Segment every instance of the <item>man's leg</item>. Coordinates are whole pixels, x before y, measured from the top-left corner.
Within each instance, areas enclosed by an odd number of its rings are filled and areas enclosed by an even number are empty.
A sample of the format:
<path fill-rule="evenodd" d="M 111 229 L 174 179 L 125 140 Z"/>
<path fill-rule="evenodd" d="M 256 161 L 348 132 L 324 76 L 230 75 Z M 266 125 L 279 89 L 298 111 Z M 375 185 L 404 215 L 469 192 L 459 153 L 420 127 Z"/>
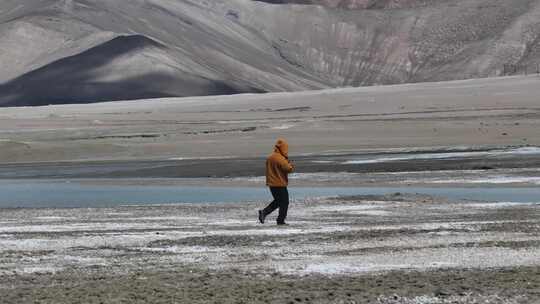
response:
<path fill-rule="evenodd" d="M 279 196 L 278 194 L 279 199 L 277 200 L 279 205 L 279 214 L 277 219 L 277 223 L 280 224 L 284 224 L 287 216 L 289 201 L 289 196 L 287 187 L 283 187 L 279 189 Z"/>
<path fill-rule="evenodd" d="M 263 216 L 265 217 L 270 214 L 279 207 L 279 192 L 277 187 L 270 187 L 270 190 L 272 195 L 274 199 L 267 207 L 263 209 Z"/>

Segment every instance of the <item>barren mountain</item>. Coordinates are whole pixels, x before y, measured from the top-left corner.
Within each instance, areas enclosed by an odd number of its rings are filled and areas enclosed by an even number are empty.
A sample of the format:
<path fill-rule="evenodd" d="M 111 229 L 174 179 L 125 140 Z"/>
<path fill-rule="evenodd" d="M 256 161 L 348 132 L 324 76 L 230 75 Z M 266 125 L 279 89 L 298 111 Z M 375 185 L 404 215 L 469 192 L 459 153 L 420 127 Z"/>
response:
<path fill-rule="evenodd" d="M 275 4 L 300 4 L 319 5 L 332 8 L 361 9 L 379 9 L 402 8 L 408 8 L 426 6 L 437 2 L 452 1 L 450 0 L 254 0 L 257 1 Z"/>
<path fill-rule="evenodd" d="M 211 0 L 139 0 L 121 1 L 99 0 L 2 0 L 0 6 L 0 105 L 9 106 L 91 102 L 142 98 L 304 90 L 343 86 L 355 86 L 474 78 L 535 71 L 540 61 L 540 0 L 282 0 Z"/>

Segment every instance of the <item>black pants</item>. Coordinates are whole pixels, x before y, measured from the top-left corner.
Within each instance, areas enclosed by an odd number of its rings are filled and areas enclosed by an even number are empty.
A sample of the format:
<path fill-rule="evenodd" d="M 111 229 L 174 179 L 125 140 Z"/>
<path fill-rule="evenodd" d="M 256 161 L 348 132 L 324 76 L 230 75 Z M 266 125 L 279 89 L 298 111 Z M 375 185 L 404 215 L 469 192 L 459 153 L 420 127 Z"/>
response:
<path fill-rule="evenodd" d="M 288 192 L 287 187 L 270 187 L 271 193 L 274 199 L 263 211 L 264 215 L 266 216 L 270 214 L 278 208 L 279 208 L 279 214 L 277 219 L 277 223 L 284 223 L 287 216 L 288 207 L 289 203 L 289 196 Z"/>

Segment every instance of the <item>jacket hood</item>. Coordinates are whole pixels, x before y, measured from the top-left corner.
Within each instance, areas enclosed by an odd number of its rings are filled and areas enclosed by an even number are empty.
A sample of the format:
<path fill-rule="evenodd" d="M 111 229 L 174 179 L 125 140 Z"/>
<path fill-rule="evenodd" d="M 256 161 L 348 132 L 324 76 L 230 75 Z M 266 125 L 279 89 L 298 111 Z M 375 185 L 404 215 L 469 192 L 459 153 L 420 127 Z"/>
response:
<path fill-rule="evenodd" d="M 288 158 L 288 153 L 289 147 L 287 141 L 284 139 L 281 138 L 277 140 L 277 141 L 274 148 L 274 152 L 280 153 L 282 155 L 286 158 Z"/>

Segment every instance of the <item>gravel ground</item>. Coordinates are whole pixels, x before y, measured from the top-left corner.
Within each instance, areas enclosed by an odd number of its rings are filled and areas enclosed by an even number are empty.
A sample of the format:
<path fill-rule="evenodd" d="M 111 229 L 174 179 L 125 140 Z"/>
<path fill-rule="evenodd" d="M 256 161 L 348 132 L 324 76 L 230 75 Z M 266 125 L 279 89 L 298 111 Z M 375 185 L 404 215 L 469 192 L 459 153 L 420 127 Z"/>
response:
<path fill-rule="evenodd" d="M 417 194 L 397 194 L 392 195 L 331 198 L 314 198 L 292 203 L 288 227 L 276 227 L 271 217 L 264 226 L 256 222 L 255 215 L 262 202 L 250 203 L 143 206 L 131 206 L 112 208 L 48 209 L 2 209 L 0 224 L 0 295 L 4 303 L 234 303 L 533 303 L 540 301 L 539 208 L 537 203 L 501 203 L 456 201 Z"/>

